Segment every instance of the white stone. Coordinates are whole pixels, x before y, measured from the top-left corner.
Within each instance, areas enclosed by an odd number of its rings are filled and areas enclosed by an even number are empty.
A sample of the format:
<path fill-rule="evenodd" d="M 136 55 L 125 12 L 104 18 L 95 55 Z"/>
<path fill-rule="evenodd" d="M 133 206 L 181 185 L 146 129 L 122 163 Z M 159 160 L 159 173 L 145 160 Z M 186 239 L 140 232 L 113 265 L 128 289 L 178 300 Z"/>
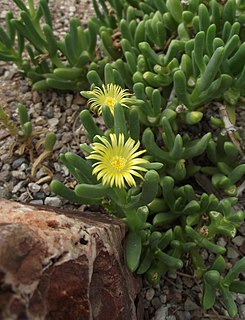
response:
<path fill-rule="evenodd" d="M 30 191 L 35 193 L 36 192 L 40 191 L 41 187 L 41 186 L 35 183 L 30 183 L 29 182 L 28 187 Z"/>
<path fill-rule="evenodd" d="M 57 197 L 47 197 L 46 199 L 45 197 L 44 204 L 47 205 L 57 207 L 61 207 L 62 203 L 61 199 Z"/>

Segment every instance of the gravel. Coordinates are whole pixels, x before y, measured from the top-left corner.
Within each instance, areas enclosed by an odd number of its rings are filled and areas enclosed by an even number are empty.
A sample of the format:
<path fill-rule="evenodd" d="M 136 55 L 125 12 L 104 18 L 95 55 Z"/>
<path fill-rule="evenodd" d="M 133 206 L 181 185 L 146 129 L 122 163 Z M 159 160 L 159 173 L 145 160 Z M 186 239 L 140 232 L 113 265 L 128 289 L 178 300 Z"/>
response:
<path fill-rule="evenodd" d="M 13 153 L 11 157 L 9 151 L 15 139 L 5 134 L 7 132 L 0 127 L 0 197 L 8 198 L 19 201 L 40 205 L 44 205 L 74 209 L 79 209 L 80 206 L 70 204 L 65 200 L 58 197 L 50 192 L 49 184 L 52 178 L 63 181 L 68 185 L 73 183 L 73 179 L 71 178 L 67 169 L 59 160 L 59 153 L 69 151 L 80 153 L 79 144 L 86 141 L 79 120 L 79 114 L 84 106 L 84 99 L 78 94 L 51 92 L 40 93 L 31 91 L 28 79 L 22 78 L 17 72 L 16 67 L 11 64 L 0 61 L 0 97 L 1 103 L 11 115 L 13 120 L 17 119 L 16 107 L 18 102 L 24 103 L 27 107 L 35 129 L 41 131 L 33 142 L 33 147 L 39 140 L 44 138 L 47 131 L 54 131 L 57 135 L 57 141 L 53 157 L 44 162 L 38 169 L 35 177 L 31 177 L 31 162 L 30 155 L 27 150 L 24 154 L 20 155 L 17 147 L 13 147 Z M 175 320 L 216 319 L 227 314 L 220 302 L 216 303 L 214 310 L 206 312 L 201 309 L 201 287 L 198 281 L 192 276 L 193 272 L 187 265 L 178 275 L 169 274 L 161 280 L 159 285 L 151 286 L 144 280 L 141 294 L 144 300 L 145 316 L 144 320 Z M 68 28 L 68 23 L 71 16 L 77 16 L 86 26 L 86 21 L 93 11 L 91 1 L 80 0 L 50 0 L 51 11 L 55 19 L 54 29 L 57 37 L 64 35 Z M 230 242 L 224 237 L 218 238 L 218 244 L 227 247 L 227 257 L 234 264 L 245 252 L 245 223 L 240 228 L 236 237 Z M 16 7 L 10 0 L 1 0 L 0 22 L 3 23 L 5 14 L 10 8 L 17 13 Z M 240 315 L 236 319 L 245 319 L 245 295 L 235 295 Z M 237 125 L 244 129 L 244 120 L 245 110 L 241 110 Z M 214 256 L 204 249 L 201 256 L 207 261 L 213 261 Z M 34 159 L 41 153 L 34 150 Z M 100 119 L 96 120 L 100 123 Z"/>

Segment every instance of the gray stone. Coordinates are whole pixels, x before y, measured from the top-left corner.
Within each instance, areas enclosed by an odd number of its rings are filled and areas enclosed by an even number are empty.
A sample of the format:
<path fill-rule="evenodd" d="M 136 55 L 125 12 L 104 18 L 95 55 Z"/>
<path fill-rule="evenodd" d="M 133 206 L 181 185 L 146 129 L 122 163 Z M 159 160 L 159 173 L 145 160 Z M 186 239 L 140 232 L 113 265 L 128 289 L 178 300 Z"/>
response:
<path fill-rule="evenodd" d="M 73 13 L 76 12 L 76 7 L 74 6 L 69 6 L 69 11 Z"/>
<path fill-rule="evenodd" d="M 14 161 L 13 160 L 12 167 L 14 170 L 15 170 L 20 167 L 23 163 L 27 163 L 27 162 L 26 158 L 20 157 L 22 158 L 19 158 Z"/>
<path fill-rule="evenodd" d="M 50 118 L 52 119 L 48 119 L 48 124 L 52 127 L 54 127 L 58 125 L 59 121 L 57 118 Z"/>
<path fill-rule="evenodd" d="M 233 240 L 232 238 L 232 242 L 236 245 L 240 247 L 243 243 L 244 241 L 244 237 L 242 236 L 236 236 Z"/>
<path fill-rule="evenodd" d="M 21 86 L 20 89 L 21 93 L 27 93 L 30 89 L 28 86 L 24 85 L 25 86 Z"/>
<path fill-rule="evenodd" d="M 73 133 L 71 132 L 67 132 L 63 134 L 62 137 L 62 141 L 61 139 L 62 143 L 67 143 L 71 141 L 74 137 L 73 138 Z"/>
<path fill-rule="evenodd" d="M 9 180 L 11 176 L 11 175 L 10 171 L 2 170 L 1 169 L 0 176 L 0 182 L 5 182 L 9 181 Z"/>
<path fill-rule="evenodd" d="M 245 304 L 243 305 L 241 305 L 239 309 L 239 311 L 241 319 L 245 319 Z"/>
<path fill-rule="evenodd" d="M 232 247 L 229 246 L 227 249 L 227 257 L 230 259 L 235 259 L 239 257 L 239 253 Z"/>
<path fill-rule="evenodd" d="M 47 173 L 43 170 L 42 166 L 37 172 L 36 174 L 36 178 L 39 179 L 47 175 Z"/>
<path fill-rule="evenodd" d="M 40 192 L 41 186 L 35 183 L 29 183 L 28 186 L 29 190 L 34 193 L 38 192 L 39 190 Z"/>
<path fill-rule="evenodd" d="M 183 277 L 182 280 L 185 285 L 189 288 L 192 288 L 194 283 L 194 280 L 191 278 L 187 277 Z"/>
<path fill-rule="evenodd" d="M 46 122 L 44 118 L 40 116 L 38 116 L 35 120 L 35 124 L 38 125 L 42 125 L 46 124 Z"/>
<path fill-rule="evenodd" d="M 158 297 L 154 297 L 151 301 L 151 303 L 154 308 L 154 309 L 158 309 L 162 304 L 160 298 Z"/>
<path fill-rule="evenodd" d="M 164 304 L 165 304 L 167 300 L 167 296 L 163 294 L 162 293 L 159 297 L 161 302 Z"/>
<path fill-rule="evenodd" d="M 151 301 L 153 298 L 155 294 L 155 290 L 153 288 L 149 288 L 146 292 L 145 296 L 146 300 Z"/>
<path fill-rule="evenodd" d="M 208 258 L 208 254 L 207 250 L 203 249 L 205 250 L 202 250 L 201 255 L 203 259 L 203 260 L 207 260 Z"/>
<path fill-rule="evenodd" d="M 154 319 L 157 320 L 165 320 L 168 314 L 168 312 L 169 306 L 165 306 L 163 305 L 157 309 L 155 313 Z"/>
<path fill-rule="evenodd" d="M 185 311 L 191 311 L 198 310 L 200 307 L 188 297 L 187 298 L 184 304 Z"/>
<path fill-rule="evenodd" d="M 65 100 L 66 98 L 66 106 L 69 108 L 71 106 L 73 98 L 73 95 L 69 94 L 67 94 Z M 75 8 L 74 6 L 73 8 Z"/>
<path fill-rule="evenodd" d="M 54 162 L 53 164 L 54 166 L 55 172 L 60 172 L 61 170 L 61 166 L 58 162 Z"/>
<path fill-rule="evenodd" d="M 56 207 L 60 207 L 62 204 L 62 202 L 60 198 L 56 197 L 47 197 L 46 199 L 45 197 L 44 204 L 47 205 Z"/>
<path fill-rule="evenodd" d="M 15 179 L 16 178 L 20 180 L 25 180 L 26 178 L 26 174 L 22 171 L 14 170 L 12 171 L 12 175 Z"/>
<path fill-rule="evenodd" d="M 176 273 L 168 272 L 168 277 L 172 279 L 176 279 L 177 278 L 177 274 Z"/>
<path fill-rule="evenodd" d="M 71 108 L 72 108 L 73 111 L 77 111 L 78 110 L 82 108 L 80 106 L 76 104 L 72 104 Z"/>
<path fill-rule="evenodd" d="M 28 203 L 35 205 L 43 205 L 43 200 L 32 200 Z"/>
<path fill-rule="evenodd" d="M 176 320 L 176 317 L 173 315 L 169 315 L 171 316 L 167 316 L 166 319 L 167 320 Z"/>
<path fill-rule="evenodd" d="M 35 199 L 40 200 L 46 199 L 45 198 L 46 196 L 44 192 L 38 192 L 34 194 L 35 198 Z"/>
<path fill-rule="evenodd" d="M 185 316 L 185 312 L 183 311 L 177 311 L 176 314 L 178 320 L 188 320 L 191 318 L 187 319 Z"/>
<path fill-rule="evenodd" d="M 15 185 L 12 190 L 12 194 L 14 194 L 18 192 L 22 187 L 24 185 L 25 181 L 21 181 Z"/>
<path fill-rule="evenodd" d="M 226 247 L 227 243 L 227 241 L 222 237 L 220 237 L 217 241 L 217 245 L 224 247 Z"/>
<path fill-rule="evenodd" d="M 235 296 L 235 300 L 237 303 L 241 305 L 245 303 L 245 295 L 243 294 L 237 293 Z"/>
<path fill-rule="evenodd" d="M 245 224 L 244 223 L 240 225 L 242 226 L 239 227 L 239 232 L 245 236 Z"/>
<path fill-rule="evenodd" d="M 3 187 L 5 188 L 0 188 L 0 198 L 7 199 L 11 198 L 11 194 L 9 190 L 10 189 Z"/>
<path fill-rule="evenodd" d="M 7 163 L 3 164 L 2 168 L 1 169 L 1 170 L 8 171 L 12 168 L 11 167 L 10 164 Z"/>
<path fill-rule="evenodd" d="M 49 184 L 46 183 L 42 185 L 42 189 L 45 194 L 48 195 L 50 194 L 50 189 Z"/>
<path fill-rule="evenodd" d="M 61 165 L 61 171 L 63 175 L 64 176 L 68 176 L 69 175 L 69 171 L 67 167 L 63 165 Z"/>

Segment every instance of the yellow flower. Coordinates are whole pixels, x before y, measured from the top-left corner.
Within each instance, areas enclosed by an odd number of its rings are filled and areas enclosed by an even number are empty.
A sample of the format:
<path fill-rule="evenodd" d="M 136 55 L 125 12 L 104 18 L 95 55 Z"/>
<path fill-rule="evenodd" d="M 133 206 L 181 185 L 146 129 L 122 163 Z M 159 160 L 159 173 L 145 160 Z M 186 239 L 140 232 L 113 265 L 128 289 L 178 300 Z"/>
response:
<path fill-rule="evenodd" d="M 90 108 L 92 112 L 97 112 L 99 116 L 102 112 L 102 107 L 104 106 L 108 106 L 113 115 L 114 113 L 114 104 L 119 103 L 123 106 L 128 108 L 129 106 L 126 104 L 132 104 L 134 101 L 134 99 L 129 97 L 132 95 L 129 93 L 127 89 L 123 89 L 118 85 L 112 84 L 102 85 L 102 89 L 98 87 L 95 87 L 92 91 L 88 91 L 86 95 L 90 97 L 88 101 L 89 104 L 91 104 Z"/>
<path fill-rule="evenodd" d="M 135 142 L 132 138 L 128 138 L 126 142 L 124 142 L 124 134 L 119 134 L 118 140 L 116 134 L 110 134 L 110 142 L 106 137 L 97 136 L 101 142 L 97 142 L 93 143 L 93 150 L 87 158 L 97 160 L 97 162 L 93 164 L 94 169 L 92 173 L 97 175 L 97 180 L 100 180 L 102 177 L 102 185 L 110 185 L 111 188 L 114 185 L 119 188 L 121 188 L 125 186 L 124 182 L 126 181 L 129 186 L 136 186 L 136 184 L 133 176 L 143 179 L 142 175 L 136 171 L 146 171 L 148 170 L 140 165 L 148 163 L 149 161 L 141 158 L 136 158 L 147 150 L 137 151 L 140 145 L 140 142 Z"/>

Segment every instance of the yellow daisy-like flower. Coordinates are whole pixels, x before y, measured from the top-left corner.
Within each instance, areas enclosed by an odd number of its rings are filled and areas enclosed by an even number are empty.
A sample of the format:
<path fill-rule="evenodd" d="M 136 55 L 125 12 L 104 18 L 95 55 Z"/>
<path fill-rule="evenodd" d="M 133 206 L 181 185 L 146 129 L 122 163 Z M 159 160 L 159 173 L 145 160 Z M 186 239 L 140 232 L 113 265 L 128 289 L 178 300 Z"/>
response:
<path fill-rule="evenodd" d="M 137 186 L 133 176 L 143 179 L 142 175 L 138 171 L 146 171 L 148 170 L 140 165 L 147 163 L 149 161 L 141 158 L 136 158 L 146 151 L 146 150 L 137 151 L 140 145 L 140 142 L 135 142 L 132 138 L 128 138 L 126 142 L 123 134 L 119 134 L 118 140 L 116 134 L 110 134 L 110 142 L 106 137 L 97 136 L 101 142 L 97 142 L 93 143 L 93 150 L 87 158 L 97 160 L 97 162 L 93 164 L 94 169 L 92 173 L 97 175 L 97 180 L 100 180 L 102 177 L 102 185 L 108 185 L 111 187 L 114 185 L 119 188 L 121 188 L 125 186 L 124 182 L 126 181 L 129 186 Z"/>
<path fill-rule="evenodd" d="M 92 91 L 88 91 L 86 95 L 91 96 L 88 101 L 88 104 L 90 104 L 90 108 L 92 112 L 97 112 L 99 116 L 102 112 L 102 107 L 104 106 L 108 106 L 113 115 L 114 113 L 114 104 L 119 103 L 123 106 L 128 108 L 129 106 L 126 104 L 132 104 L 135 100 L 129 96 L 133 95 L 129 93 L 127 89 L 123 89 L 118 85 L 110 83 L 112 84 L 102 85 L 102 89 L 99 87 L 95 87 Z"/>

